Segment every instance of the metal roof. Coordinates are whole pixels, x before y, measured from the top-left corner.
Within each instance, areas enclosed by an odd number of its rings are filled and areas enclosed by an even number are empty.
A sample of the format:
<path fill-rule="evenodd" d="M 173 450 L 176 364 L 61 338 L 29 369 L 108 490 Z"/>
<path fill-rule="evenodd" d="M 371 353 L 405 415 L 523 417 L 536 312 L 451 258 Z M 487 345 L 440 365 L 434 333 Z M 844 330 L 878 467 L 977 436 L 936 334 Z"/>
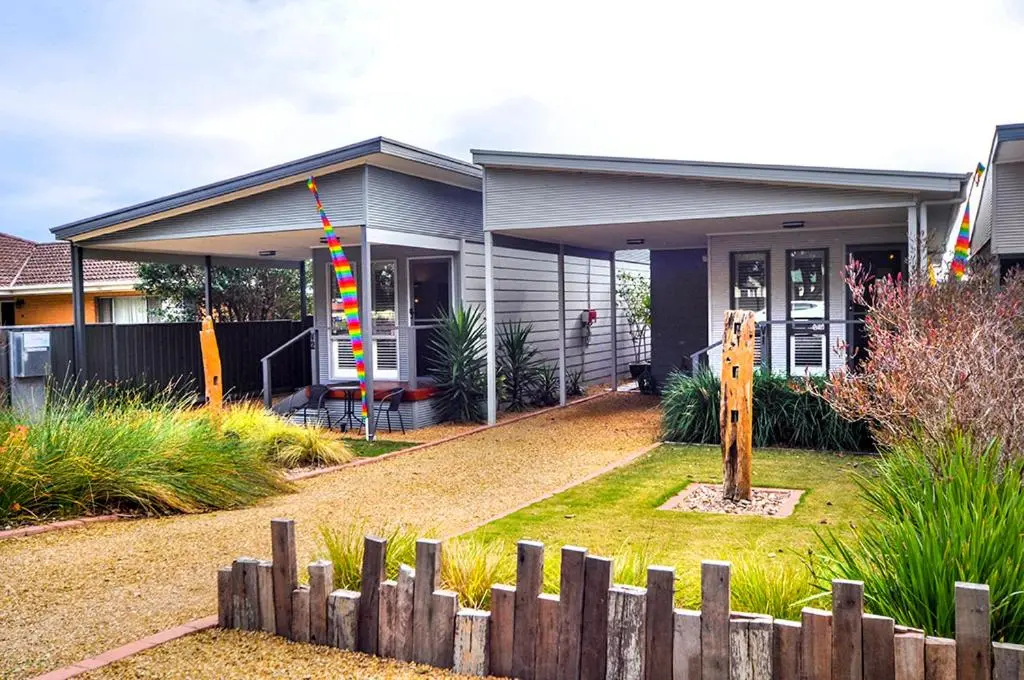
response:
<path fill-rule="evenodd" d="M 660 159 L 518 152 L 472 149 L 473 161 L 485 168 L 508 168 L 549 171 L 592 172 L 676 177 L 729 181 L 778 183 L 897 191 L 957 193 L 971 174 L 805 166 L 749 164 Z"/>
<path fill-rule="evenodd" d="M 203 201 L 216 198 L 294 176 L 309 174 L 319 169 L 379 153 L 430 166 L 437 169 L 476 179 L 482 178 L 482 170 L 473 164 L 382 137 L 378 137 L 253 172 L 169 195 L 52 228 L 51 232 L 58 238 L 67 239 L 98 229 L 150 216 Z"/>

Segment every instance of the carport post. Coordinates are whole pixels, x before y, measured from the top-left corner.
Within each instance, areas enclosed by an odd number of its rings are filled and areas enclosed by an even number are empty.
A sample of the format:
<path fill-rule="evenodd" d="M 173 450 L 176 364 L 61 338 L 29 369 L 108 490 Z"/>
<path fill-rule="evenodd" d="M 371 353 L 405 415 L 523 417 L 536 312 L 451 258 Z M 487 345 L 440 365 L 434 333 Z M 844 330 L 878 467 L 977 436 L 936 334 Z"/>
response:
<path fill-rule="evenodd" d="M 82 248 L 72 243 L 70 247 L 73 320 L 73 348 L 74 366 L 77 382 L 82 385 L 87 380 L 85 322 L 84 268 Z"/>
<path fill-rule="evenodd" d="M 360 280 L 358 286 L 358 298 L 360 310 L 365 368 L 365 379 L 368 411 L 365 426 L 366 438 L 369 442 L 375 436 L 373 419 L 374 411 L 373 399 L 374 389 L 374 381 L 373 368 L 374 363 L 373 350 L 372 292 L 373 280 L 371 249 L 367 228 L 365 224 L 361 229 L 360 260 Z"/>
<path fill-rule="evenodd" d="M 493 275 L 493 238 L 491 232 L 484 231 L 484 255 L 485 275 L 484 279 L 485 293 L 485 327 L 486 349 L 487 385 L 487 422 L 492 425 L 496 423 L 497 409 L 497 398 L 496 351 L 494 282 Z"/>
<path fill-rule="evenodd" d="M 613 250 L 609 256 L 610 290 L 610 321 L 611 343 L 611 392 L 617 391 L 617 364 L 618 360 L 617 345 L 618 338 L 617 333 L 616 266 L 615 253 Z"/>
<path fill-rule="evenodd" d="M 563 407 L 567 401 L 566 376 L 566 339 L 565 316 L 566 312 L 565 295 L 565 262 L 564 245 L 559 243 L 557 265 L 558 287 L 558 317 L 559 383 L 559 402 Z"/>
<path fill-rule="evenodd" d="M 204 308 L 206 316 L 212 316 L 212 258 L 208 254 L 204 259 Z"/>
<path fill-rule="evenodd" d="M 908 207 L 907 240 L 907 268 L 908 276 L 911 282 L 918 280 L 920 271 L 920 256 L 918 240 L 918 219 L 919 205 L 915 205 Z"/>
<path fill-rule="evenodd" d="M 927 278 L 928 274 L 928 234 L 927 205 L 921 205 L 918 206 L 919 214 L 918 246 L 919 250 L 919 271 L 923 280 Z"/>

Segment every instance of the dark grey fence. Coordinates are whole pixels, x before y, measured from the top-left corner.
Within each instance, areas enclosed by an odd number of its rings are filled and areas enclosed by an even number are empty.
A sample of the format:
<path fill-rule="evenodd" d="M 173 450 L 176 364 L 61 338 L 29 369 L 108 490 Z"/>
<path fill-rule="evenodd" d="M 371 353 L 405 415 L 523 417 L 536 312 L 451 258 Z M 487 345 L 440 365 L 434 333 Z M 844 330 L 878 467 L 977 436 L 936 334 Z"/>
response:
<path fill-rule="evenodd" d="M 149 324 L 90 324 L 86 326 L 87 367 L 85 376 L 91 382 L 132 385 L 149 389 L 160 389 L 172 383 L 201 392 L 203 382 L 203 372 L 198 323 L 153 323 Z M 288 320 L 275 321 L 229 322 L 215 324 L 215 330 L 220 352 L 225 393 L 236 396 L 259 394 L 262 389 L 261 358 L 297 335 L 311 324 Z M 273 358 L 274 388 L 281 390 L 293 390 L 311 383 L 311 347 L 307 336 Z M 52 374 L 57 385 L 75 375 L 73 348 L 74 328 L 69 325 L 0 327 L 0 347 L 7 345 L 6 332 L 14 330 L 46 330 L 50 332 Z M 7 357 L 0 351 L 0 360 L 6 369 Z M 6 376 L 6 370 L 0 371 L 0 378 Z"/>

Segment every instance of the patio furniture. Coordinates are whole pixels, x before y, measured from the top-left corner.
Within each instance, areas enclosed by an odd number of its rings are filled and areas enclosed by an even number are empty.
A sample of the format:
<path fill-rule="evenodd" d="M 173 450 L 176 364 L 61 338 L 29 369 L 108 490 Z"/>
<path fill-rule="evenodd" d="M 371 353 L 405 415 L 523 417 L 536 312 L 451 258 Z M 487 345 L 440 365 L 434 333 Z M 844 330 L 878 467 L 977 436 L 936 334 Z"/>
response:
<path fill-rule="evenodd" d="M 345 422 L 345 427 L 352 428 L 357 421 L 362 428 L 362 417 L 356 413 L 355 406 L 357 398 L 361 397 L 361 389 L 358 382 L 344 382 L 342 383 L 333 383 L 328 386 L 328 390 L 335 393 L 339 392 L 344 393 L 345 409 L 343 417 Z"/>
<path fill-rule="evenodd" d="M 392 432 L 392 426 L 390 418 L 392 412 L 397 413 L 402 433 L 405 434 L 404 420 L 400 410 L 400 406 L 405 392 L 405 388 L 399 388 L 387 394 L 377 405 L 375 420 L 375 432 L 379 427 L 379 421 L 382 413 L 386 414 L 386 420 L 389 433 Z"/>
<path fill-rule="evenodd" d="M 325 404 L 330 389 L 323 385 L 312 385 L 306 388 L 297 391 L 292 395 L 282 400 L 273 406 L 273 411 L 285 418 L 289 418 L 302 408 L 303 426 L 308 425 L 308 415 L 311 410 L 315 412 L 318 424 L 322 414 L 326 414 L 328 428 L 332 427 L 330 413 Z"/>

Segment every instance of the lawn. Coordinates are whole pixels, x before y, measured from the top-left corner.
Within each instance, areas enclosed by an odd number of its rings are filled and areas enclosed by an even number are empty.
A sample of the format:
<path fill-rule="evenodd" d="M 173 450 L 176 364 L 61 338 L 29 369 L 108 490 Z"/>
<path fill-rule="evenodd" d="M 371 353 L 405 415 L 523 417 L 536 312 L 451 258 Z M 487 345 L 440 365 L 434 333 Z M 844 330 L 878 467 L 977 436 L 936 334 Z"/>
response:
<path fill-rule="evenodd" d="M 727 559 L 737 565 L 736 587 L 752 580 L 773 582 L 778 589 L 783 581 L 795 581 L 792 592 L 799 592 L 808 582 L 802 557 L 816 544 L 816 532 L 829 529 L 845 532 L 865 513 L 857 495 L 856 475 L 872 473 L 873 460 L 867 457 L 775 449 L 756 450 L 754 457 L 754 486 L 780 487 L 806 490 L 795 511 L 789 518 L 768 518 L 657 510 L 660 505 L 693 481 L 716 482 L 721 481 L 721 459 L 718 447 L 664 445 L 628 466 L 571 489 L 479 528 L 471 536 L 485 541 L 531 539 L 546 543 L 548 562 L 556 561 L 561 545 L 586 546 L 593 555 L 627 555 L 627 561 L 675 565 L 680 604 L 692 605 L 699 587 L 699 561 L 706 559 Z M 643 564 L 622 564 L 618 569 L 617 580 L 643 580 Z"/>
<path fill-rule="evenodd" d="M 417 445 L 416 442 L 395 441 L 383 440 L 366 441 L 365 439 L 356 439 L 346 439 L 345 443 L 352 452 L 354 456 L 362 458 L 376 457 L 385 454 Z"/>

